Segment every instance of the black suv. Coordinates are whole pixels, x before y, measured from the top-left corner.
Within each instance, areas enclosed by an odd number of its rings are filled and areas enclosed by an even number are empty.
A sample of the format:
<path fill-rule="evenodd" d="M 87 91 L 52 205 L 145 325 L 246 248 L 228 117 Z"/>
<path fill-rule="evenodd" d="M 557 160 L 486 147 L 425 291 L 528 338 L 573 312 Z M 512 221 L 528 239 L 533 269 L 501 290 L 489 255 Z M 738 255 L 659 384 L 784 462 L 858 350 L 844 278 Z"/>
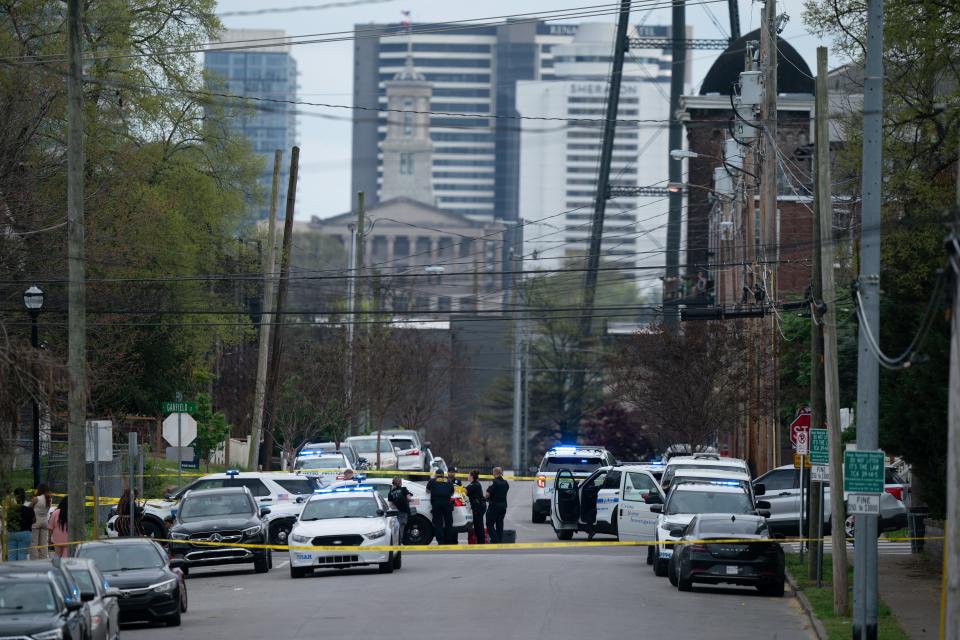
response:
<path fill-rule="evenodd" d="M 268 544 L 267 528 L 262 518 L 271 512 L 267 507 L 259 508 L 246 486 L 186 492 L 176 511 L 174 523 L 170 530 L 169 550 L 172 556 L 183 560 L 183 572 L 187 572 L 190 567 L 252 562 L 257 573 L 268 572 L 272 563 L 270 549 L 244 546 Z"/>

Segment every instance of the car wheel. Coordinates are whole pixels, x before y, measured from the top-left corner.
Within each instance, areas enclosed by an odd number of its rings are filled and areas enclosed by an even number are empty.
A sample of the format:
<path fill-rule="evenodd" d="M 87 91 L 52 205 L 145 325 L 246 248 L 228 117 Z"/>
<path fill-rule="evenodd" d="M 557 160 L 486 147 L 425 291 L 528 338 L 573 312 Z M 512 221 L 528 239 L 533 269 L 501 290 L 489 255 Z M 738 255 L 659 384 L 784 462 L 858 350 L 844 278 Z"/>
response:
<path fill-rule="evenodd" d="M 532 510 L 532 515 L 531 519 L 533 523 L 540 524 L 545 523 L 546 519 L 546 514 L 540 513 L 534 507 Z"/>
<path fill-rule="evenodd" d="M 386 574 L 394 572 L 394 565 L 393 552 L 390 552 L 388 556 L 388 561 L 378 564 L 379 573 L 383 573 Z"/>
<path fill-rule="evenodd" d="M 393 567 L 396 571 L 402 568 L 402 552 L 396 552 L 393 563 Z"/>
<path fill-rule="evenodd" d="M 691 591 L 692 587 L 692 581 L 681 560 L 676 562 L 677 568 L 677 587 L 679 591 Z"/>
<path fill-rule="evenodd" d="M 269 571 L 269 567 L 267 555 L 265 554 L 261 556 L 254 559 L 254 567 L 255 573 L 261 574 Z"/>
<path fill-rule="evenodd" d="M 414 546 L 418 546 L 429 545 L 433 537 L 433 528 L 431 523 L 421 516 L 418 516 L 413 518 L 408 522 L 404 536 L 404 544 Z"/>
<path fill-rule="evenodd" d="M 554 529 L 558 539 L 562 541 L 567 541 L 572 540 L 574 532 L 573 530 L 563 529 L 560 530 Z"/>
<path fill-rule="evenodd" d="M 780 579 L 773 582 L 761 584 L 757 587 L 760 593 L 765 596 L 776 597 L 782 597 L 785 591 L 784 580 L 782 577 Z"/>
<path fill-rule="evenodd" d="M 184 614 L 188 609 L 188 595 L 186 586 L 185 581 L 181 581 L 180 588 L 180 611 Z"/>
<path fill-rule="evenodd" d="M 674 557 L 673 555 L 668 563 L 668 578 L 672 586 L 677 587 L 678 585 L 678 579 L 679 569 Z"/>
<path fill-rule="evenodd" d="M 273 525 L 270 529 L 270 536 L 269 534 L 270 543 L 276 545 L 284 545 L 288 544 L 288 540 L 289 534 L 292 528 L 292 523 L 284 522 L 280 522 Z"/>
<path fill-rule="evenodd" d="M 651 566 L 654 562 L 654 545 L 648 545 L 647 549 L 647 553 L 646 564 Z"/>
<path fill-rule="evenodd" d="M 308 569 L 301 567 L 294 567 L 291 563 L 290 568 L 290 575 L 292 579 L 299 579 L 305 577 Z"/>
<path fill-rule="evenodd" d="M 660 577 L 666 577 L 668 572 L 668 560 L 666 560 L 659 558 L 659 554 L 657 553 L 653 563 L 653 569 L 655 576 Z"/>
<path fill-rule="evenodd" d="M 151 519 L 145 518 L 140 522 L 140 529 L 145 537 L 154 538 L 165 538 L 165 531 L 164 527 Z"/>
<path fill-rule="evenodd" d="M 162 620 L 168 626 L 177 627 L 181 625 L 181 613 L 178 609 L 174 614 Z"/>

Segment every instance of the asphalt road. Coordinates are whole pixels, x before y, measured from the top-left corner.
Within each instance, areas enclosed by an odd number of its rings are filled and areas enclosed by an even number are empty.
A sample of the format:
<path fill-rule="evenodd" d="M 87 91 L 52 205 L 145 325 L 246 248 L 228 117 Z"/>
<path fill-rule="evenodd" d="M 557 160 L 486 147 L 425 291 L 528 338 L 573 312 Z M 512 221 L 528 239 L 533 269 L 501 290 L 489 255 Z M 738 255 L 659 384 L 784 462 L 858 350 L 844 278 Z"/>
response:
<path fill-rule="evenodd" d="M 645 549 L 606 548 L 503 552 L 404 553 L 402 569 L 390 575 L 379 575 L 375 569 L 330 570 L 299 581 L 290 579 L 284 552 L 274 555 L 274 569 L 267 575 L 254 575 L 252 567 L 193 569 L 188 580 L 190 606 L 179 629 L 130 625 L 122 629 L 122 637 L 140 640 L 185 638 L 206 640 L 260 638 L 308 639 L 389 637 L 398 640 L 582 639 L 591 638 L 685 638 L 807 640 L 814 637 L 795 597 L 764 598 L 751 588 L 697 586 L 692 593 L 680 593 L 664 578 L 656 578 L 645 561 Z M 530 523 L 530 489 L 527 483 L 513 484 L 507 527 L 517 529 L 519 541 L 557 541 L 550 526 Z"/>

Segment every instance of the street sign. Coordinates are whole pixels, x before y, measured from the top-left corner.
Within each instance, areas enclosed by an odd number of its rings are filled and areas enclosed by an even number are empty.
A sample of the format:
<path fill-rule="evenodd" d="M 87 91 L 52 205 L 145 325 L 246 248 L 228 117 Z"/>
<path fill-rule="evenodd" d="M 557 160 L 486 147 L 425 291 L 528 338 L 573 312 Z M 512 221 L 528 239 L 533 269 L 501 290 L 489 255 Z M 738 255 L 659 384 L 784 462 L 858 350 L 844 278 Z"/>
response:
<path fill-rule="evenodd" d="M 879 494 L 884 490 L 884 466 L 885 457 L 882 451 L 849 451 L 844 451 L 844 491 L 848 493 Z"/>
<path fill-rule="evenodd" d="M 811 424 L 811 417 L 809 410 L 801 409 L 796 418 L 791 423 L 789 427 L 790 440 L 795 449 L 798 443 L 798 439 L 802 436 L 798 434 L 809 431 Z"/>
<path fill-rule="evenodd" d="M 197 424 L 195 419 L 187 413 L 173 413 L 164 420 L 162 426 L 162 434 L 164 439 L 174 447 L 178 446 L 182 447 L 188 445 L 194 441 L 197 435 Z M 182 441 L 178 442 L 178 433 L 181 433 Z M 179 417 L 180 423 L 178 428 L 178 419 Z"/>
<path fill-rule="evenodd" d="M 812 466 L 829 465 L 829 441 L 827 429 L 815 428 L 809 429 L 809 454 Z"/>
<path fill-rule="evenodd" d="M 847 508 L 848 514 L 865 515 L 878 515 L 880 511 L 880 495 L 871 493 L 853 493 L 848 495 Z"/>
<path fill-rule="evenodd" d="M 165 414 L 182 413 L 193 414 L 197 412 L 197 404 L 194 402 L 183 402 L 178 401 L 174 402 L 162 402 L 162 412 Z"/>
<path fill-rule="evenodd" d="M 807 431 L 799 431 L 797 434 L 796 442 L 794 447 L 797 454 L 803 455 L 807 455 L 808 451 L 808 438 L 809 430 Z"/>
<path fill-rule="evenodd" d="M 193 447 L 167 447 L 165 451 L 166 453 L 166 460 L 171 461 L 178 461 L 178 451 L 179 453 L 179 460 L 183 462 L 192 462 L 194 458 L 195 454 Z"/>
<path fill-rule="evenodd" d="M 810 468 L 810 477 L 811 481 L 824 482 L 829 482 L 830 480 L 829 467 L 825 465 L 812 464 Z"/>
<path fill-rule="evenodd" d="M 794 453 L 793 464 L 794 468 L 799 469 L 800 465 L 801 457 L 803 460 L 803 468 L 807 469 L 811 468 L 810 461 L 808 457 L 802 456 L 798 453 Z"/>

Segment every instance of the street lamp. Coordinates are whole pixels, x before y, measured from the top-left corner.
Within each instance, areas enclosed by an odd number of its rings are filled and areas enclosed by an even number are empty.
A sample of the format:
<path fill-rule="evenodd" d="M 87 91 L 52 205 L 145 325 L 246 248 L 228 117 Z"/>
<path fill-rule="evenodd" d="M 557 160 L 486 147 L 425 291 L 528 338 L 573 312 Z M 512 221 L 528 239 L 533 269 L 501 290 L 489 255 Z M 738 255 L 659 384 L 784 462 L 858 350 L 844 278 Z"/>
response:
<path fill-rule="evenodd" d="M 23 299 L 24 305 L 31 318 L 31 346 L 36 349 L 40 349 L 38 318 L 44 302 L 44 293 L 38 286 L 32 286 L 24 292 Z M 32 463 L 34 488 L 40 485 L 40 429 L 39 406 L 35 393 L 32 402 Z"/>
<path fill-rule="evenodd" d="M 702 156 L 695 152 L 679 149 L 675 149 L 670 151 L 670 155 L 674 160 L 678 160 L 686 158 L 697 158 Z"/>

